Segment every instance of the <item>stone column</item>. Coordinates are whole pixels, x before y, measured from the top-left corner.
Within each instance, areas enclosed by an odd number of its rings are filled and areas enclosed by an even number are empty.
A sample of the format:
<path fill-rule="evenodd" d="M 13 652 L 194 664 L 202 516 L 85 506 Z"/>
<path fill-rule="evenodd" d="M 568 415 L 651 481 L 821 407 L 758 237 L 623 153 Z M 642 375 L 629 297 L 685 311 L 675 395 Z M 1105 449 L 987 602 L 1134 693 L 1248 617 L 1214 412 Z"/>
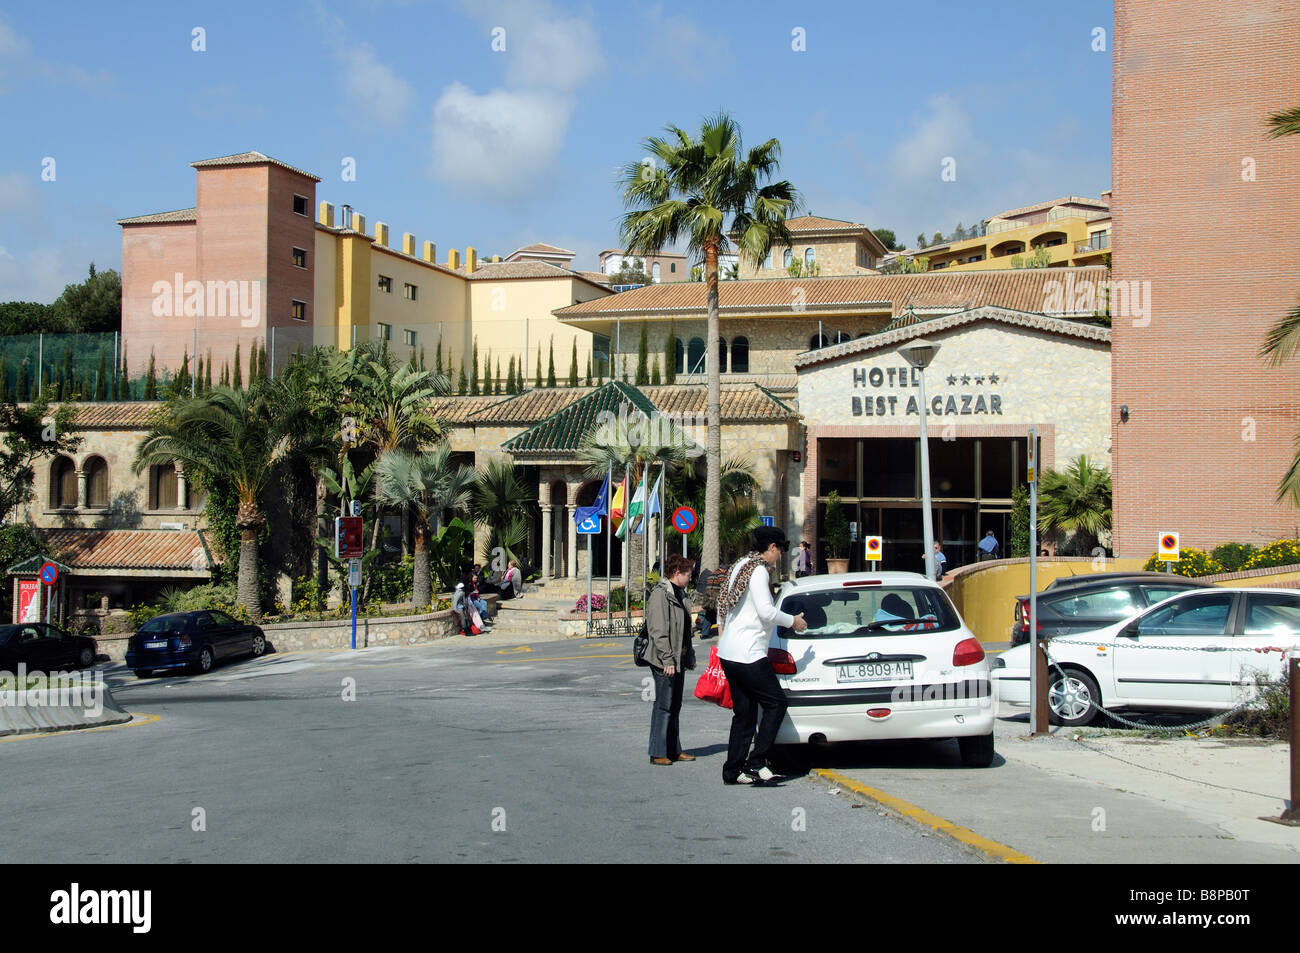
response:
<path fill-rule="evenodd" d="M 87 476 L 85 471 L 82 467 L 78 466 L 75 471 L 77 486 L 77 506 L 82 509 L 86 508 L 88 499 Z"/>
<path fill-rule="evenodd" d="M 549 502 L 541 503 L 542 518 L 542 577 L 544 581 L 551 578 L 552 548 L 552 506 Z"/>
<path fill-rule="evenodd" d="M 568 576 L 576 578 L 578 571 L 578 561 L 577 557 L 578 547 L 576 521 L 572 518 L 575 511 L 579 486 L 571 483 L 567 487 L 568 506 L 566 510 L 568 534 Z"/>
<path fill-rule="evenodd" d="M 177 510 L 184 510 L 188 509 L 187 490 L 187 480 L 184 474 L 184 470 L 180 464 L 176 464 L 175 470 L 177 481 Z"/>

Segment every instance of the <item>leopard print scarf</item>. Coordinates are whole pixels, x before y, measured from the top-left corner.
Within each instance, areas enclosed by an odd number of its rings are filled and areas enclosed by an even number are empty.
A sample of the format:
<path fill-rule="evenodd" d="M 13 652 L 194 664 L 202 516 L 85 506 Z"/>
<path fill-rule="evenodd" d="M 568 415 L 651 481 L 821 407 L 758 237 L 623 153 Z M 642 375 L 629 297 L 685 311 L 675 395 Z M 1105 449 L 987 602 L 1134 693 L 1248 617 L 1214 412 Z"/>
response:
<path fill-rule="evenodd" d="M 729 579 L 724 584 L 717 601 L 717 611 L 720 619 L 726 617 L 739 603 L 743 598 L 747 590 L 750 578 L 754 570 L 765 563 L 757 551 L 751 551 L 745 558 L 733 584 Z"/>

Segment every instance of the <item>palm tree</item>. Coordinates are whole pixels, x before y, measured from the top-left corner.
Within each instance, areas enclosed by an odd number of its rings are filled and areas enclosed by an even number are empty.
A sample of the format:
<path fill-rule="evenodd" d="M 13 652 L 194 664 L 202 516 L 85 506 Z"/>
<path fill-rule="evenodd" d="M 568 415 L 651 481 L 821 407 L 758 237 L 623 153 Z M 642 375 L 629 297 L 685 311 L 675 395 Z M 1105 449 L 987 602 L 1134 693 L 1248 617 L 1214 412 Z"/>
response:
<path fill-rule="evenodd" d="M 520 480 L 513 463 L 504 459 L 493 459 L 477 471 L 472 492 L 471 512 L 475 521 L 487 525 L 490 532 L 485 563 L 491 559 L 493 550 L 500 549 L 507 558 L 521 562 L 520 549 L 527 537 L 527 519 L 530 514 L 536 491 Z"/>
<path fill-rule="evenodd" d="M 1300 304 L 1297 304 L 1270 329 L 1261 348 L 1260 356 L 1276 367 L 1291 359 L 1300 347 Z M 1300 134 L 1300 106 L 1277 112 L 1270 116 L 1268 121 L 1270 138 L 1278 138 Z M 1300 506 L 1300 451 L 1298 451 L 1289 468 L 1279 483 L 1277 495 L 1278 502 L 1289 498 L 1293 504 Z M 1300 447 L 1300 436 L 1296 443 Z"/>
<path fill-rule="evenodd" d="M 669 124 L 666 137 L 652 137 L 642 143 L 656 165 L 634 162 L 625 167 L 622 179 L 624 204 L 631 209 L 622 219 L 621 236 L 628 253 L 648 255 L 685 240 L 689 254 L 704 254 L 704 276 L 707 288 L 707 342 L 719 340 L 718 305 L 718 256 L 732 238 L 743 256 L 760 262 L 774 244 L 792 244 L 785 217 L 800 205 L 800 197 L 789 181 L 770 181 L 779 169 L 780 143 L 774 138 L 744 153 L 739 125 L 723 112 L 703 122 L 698 140 L 682 129 Z M 718 362 L 710 359 L 707 363 L 707 458 L 702 560 L 716 566 L 719 548 L 721 484 L 720 381 Z"/>
<path fill-rule="evenodd" d="M 237 600 L 255 620 L 261 617 L 258 589 L 258 533 L 266 521 L 263 509 L 263 497 L 280 467 L 295 449 L 306 413 L 280 379 L 257 380 L 246 390 L 219 387 L 197 398 L 178 398 L 155 424 L 137 450 L 133 468 L 137 474 L 151 465 L 176 462 L 207 486 L 226 485 L 232 487 L 239 501 L 235 523 L 240 532 Z"/>
<path fill-rule="evenodd" d="M 399 449 L 386 452 L 376 461 L 375 470 L 378 480 L 378 497 L 383 502 L 409 510 L 414 517 L 415 533 L 412 601 L 419 607 L 433 602 L 429 558 L 429 543 L 443 509 L 462 506 L 468 499 L 475 482 L 474 468 L 452 464 L 450 446 L 443 444 L 430 453 L 413 453 Z"/>
<path fill-rule="evenodd" d="M 1112 486 L 1109 471 L 1105 468 L 1093 467 L 1085 455 L 1079 455 L 1064 472 L 1049 470 L 1043 473 L 1038 506 L 1038 525 L 1041 531 L 1072 531 L 1079 535 L 1086 554 L 1091 552 L 1102 532 L 1110 529 L 1112 517 Z"/>
<path fill-rule="evenodd" d="M 760 524 L 760 516 L 753 500 L 753 493 L 757 486 L 757 476 L 750 462 L 743 458 L 731 458 L 723 461 L 721 479 L 720 562 L 711 565 L 701 561 L 701 567 L 712 569 L 729 562 L 748 551 L 753 530 Z M 671 474 L 666 485 L 666 509 L 671 510 L 681 505 L 689 506 L 698 511 L 703 505 L 704 486 L 695 469 L 696 460 L 689 460 L 675 473 Z M 698 525 L 688 537 L 690 547 L 701 550 L 704 530 Z"/>

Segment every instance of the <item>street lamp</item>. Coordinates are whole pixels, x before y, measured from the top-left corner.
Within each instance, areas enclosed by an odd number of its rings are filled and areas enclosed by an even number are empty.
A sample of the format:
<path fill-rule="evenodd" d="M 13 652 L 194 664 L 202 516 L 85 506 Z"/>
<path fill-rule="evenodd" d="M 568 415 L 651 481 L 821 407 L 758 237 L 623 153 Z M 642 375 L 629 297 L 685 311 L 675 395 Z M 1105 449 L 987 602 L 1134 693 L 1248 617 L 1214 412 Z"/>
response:
<path fill-rule="evenodd" d="M 923 543 L 927 578 L 935 580 L 933 524 L 932 519 L 927 419 L 928 407 L 926 400 L 924 382 L 924 371 L 932 362 L 939 350 L 939 345 L 922 339 L 917 339 L 900 348 L 898 352 L 910 366 L 918 371 L 920 398 L 919 402 L 923 512 Z"/>

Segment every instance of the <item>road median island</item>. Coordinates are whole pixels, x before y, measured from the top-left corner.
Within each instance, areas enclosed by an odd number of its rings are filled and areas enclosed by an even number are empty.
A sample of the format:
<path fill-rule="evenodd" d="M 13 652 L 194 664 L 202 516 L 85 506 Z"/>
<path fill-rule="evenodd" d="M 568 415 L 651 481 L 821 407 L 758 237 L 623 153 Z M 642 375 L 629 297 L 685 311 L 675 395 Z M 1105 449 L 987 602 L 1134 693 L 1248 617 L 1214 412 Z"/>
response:
<path fill-rule="evenodd" d="M 45 674 L 25 672 L 25 666 L 20 665 L 18 674 L 6 673 L 0 676 L 0 738 L 18 735 L 90 728 L 126 723 L 133 717 L 117 703 L 108 687 L 96 672 L 59 673 Z"/>

